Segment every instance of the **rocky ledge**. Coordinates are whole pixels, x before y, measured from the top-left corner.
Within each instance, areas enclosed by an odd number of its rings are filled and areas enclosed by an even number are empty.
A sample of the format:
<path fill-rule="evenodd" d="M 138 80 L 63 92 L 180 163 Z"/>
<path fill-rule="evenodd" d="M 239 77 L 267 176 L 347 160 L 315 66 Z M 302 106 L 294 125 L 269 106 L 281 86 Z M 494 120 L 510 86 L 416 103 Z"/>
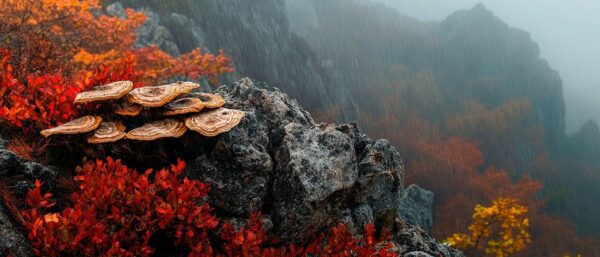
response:
<path fill-rule="evenodd" d="M 460 252 L 436 241 L 421 228 L 430 229 L 432 193 L 413 186 L 405 190 L 403 185 L 405 170 L 399 154 L 387 140 L 373 140 L 364 135 L 354 123 L 341 125 L 327 124 L 317 124 L 306 111 L 293 100 L 276 88 L 245 78 L 234 84 L 222 86 L 215 91 L 226 99 L 226 107 L 246 111 L 246 116 L 239 125 L 228 133 L 194 145 L 196 153 L 201 153 L 190 160 L 187 176 L 211 183 L 210 202 L 220 216 L 243 221 L 250 213 L 261 212 L 265 217 L 268 231 L 281 240 L 288 242 L 303 243 L 313 236 L 340 222 L 347 223 L 351 231 L 358 233 L 365 224 L 372 223 L 378 228 L 386 227 L 393 235 L 394 250 L 400 256 L 464 256 Z M 51 170 L 38 164 L 24 161 L 2 148 L 0 143 L 0 178 L 22 179 L 24 185 L 31 183 L 31 179 L 39 177 L 52 181 L 57 176 Z M 0 256 L 11 251 L 15 257 L 28 252 L 21 232 L 8 213 L 0 205 Z"/>

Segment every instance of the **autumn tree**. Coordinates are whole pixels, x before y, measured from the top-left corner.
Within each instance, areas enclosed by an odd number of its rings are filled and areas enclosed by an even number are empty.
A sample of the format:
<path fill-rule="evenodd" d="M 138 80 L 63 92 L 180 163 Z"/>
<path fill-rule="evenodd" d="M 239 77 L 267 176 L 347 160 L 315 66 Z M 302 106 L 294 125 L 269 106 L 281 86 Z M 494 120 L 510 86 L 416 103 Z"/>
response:
<path fill-rule="evenodd" d="M 494 200 L 491 206 L 487 206 L 477 205 L 474 209 L 472 224 L 468 227 L 469 233 L 458 233 L 454 234 L 446 240 L 450 245 L 466 251 L 470 256 L 481 256 L 482 254 L 499 257 L 506 257 L 516 252 L 522 251 L 531 241 L 530 235 L 528 229 L 530 225 L 527 216 L 528 209 L 524 206 L 520 205 L 516 199 L 506 198 L 500 198 Z"/>
<path fill-rule="evenodd" d="M 178 57 L 174 57 L 154 46 L 133 48 L 137 37 L 136 31 L 146 18 L 142 12 L 127 9 L 124 18 L 109 16 L 102 12 L 101 0 L 0 0 L 0 57 L 2 68 L 0 72 L 0 120 L 19 128 L 34 130 L 62 123 L 75 117 L 79 110 L 71 104 L 77 93 L 97 85 L 117 80 L 133 80 L 137 86 L 163 83 L 176 76 L 197 79 L 204 76 L 216 84 L 218 74 L 232 71 L 227 57 L 221 52 L 215 55 L 197 49 Z"/>

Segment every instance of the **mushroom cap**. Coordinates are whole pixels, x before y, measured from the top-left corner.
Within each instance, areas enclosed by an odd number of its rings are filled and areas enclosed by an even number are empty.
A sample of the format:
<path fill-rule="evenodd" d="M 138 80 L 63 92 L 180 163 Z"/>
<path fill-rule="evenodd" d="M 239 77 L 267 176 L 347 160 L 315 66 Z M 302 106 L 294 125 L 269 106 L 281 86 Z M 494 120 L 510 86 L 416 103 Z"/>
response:
<path fill-rule="evenodd" d="M 225 100 L 221 96 L 217 94 L 205 93 L 194 93 L 189 95 L 189 96 L 194 97 L 200 99 L 203 103 L 205 108 L 217 108 L 221 107 L 225 104 Z"/>
<path fill-rule="evenodd" d="M 183 122 L 178 120 L 172 119 L 164 119 L 166 120 L 154 121 L 146 124 L 141 127 L 133 129 L 126 134 L 125 138 L 134 140 L 149 141 L 155 140 L 161 138 L 165 138 L 170 137 L 177 138 L 183 135 L 187 130 Z"/>
<path fill-rule="evenodd" d="M 185 97 L 176 100 L 165 105 L 163 115 L 168 116 L 183 114 L 190 113 L 195 113 L 199 112 L 204 108 L 204 104 L 200 99 L 191 97 Z"/>
<path fill-rule="evenodd" d="M 84 103 L 95 102 L 105 100 L 118 99 L 122 97 L 128 93 L 133 89 L 133 83 L 130 81 L 119 81 L 103 85 L 94 87 L 92 90 L 79 93 L 75 98 L 74 103 Z"/>
<path fill-rule="evenodd" d="M 188 128 L 201 134 L 208 137 L 212 137 L 230 130 L 234 127 L 238 125 L 241 120 L 245 115 L 243 111 L 224 108 L 218 108 L 207 112 L 201 113 L 197 115 L 186 118 L 185 124 Z"/>
<path fill-rule="evenodd" d="M 88 143 L 97 144 L 114 142 L 120 140 L 127 134 L 124 132 L 126 129 L 124 125 L 120 123 L 110 122 L 101 122 L 100 125 L 88 139 Z"/>
<path fill-rule="evenodd" d="M 179 81 L 175 83 L 173 83 L 173 84 L 178 86 L 179 90 L 183 93 L 185 94 L 189 93 L 193 90 L 199 88 L 200 88 L 200 84 L 192 82 L 185 82 Z"/>
<path fill-rule="evenodd" d="M 128 102 L 130 101 L 124 100 L 122 99 L 115 103 L 114 110 L 115 113 L 122 116 L 135 116 L 139 115 L 139 114 L 143 108 L 143 106 L 138 104 L 132 103 Z"/>
<path fill-rule="evenodd" d="M 171 101 L 180 95 L 185 94 L 191 92 L 193 89 L 201 87 L 198 84 L 190 82 L 178 82 L 174 83 L 165 85 L 149 87 L 142 87 L 134 89 L 127 95 L 128 101 L 132 103 L 136 103 L 146 107 L 158 107 L 162 106 Z"/>
<path fill-rule="evenodd" d="M 102 117 L 98 116 L 84 116 L 68 122 L 56 127 L 50 129 L 42 130 L 41 133 L 44 137 L 48 137 L 52 135 L 63 134 L 77 134 L 90 132 L 98 128 L 102 121 Z"/>

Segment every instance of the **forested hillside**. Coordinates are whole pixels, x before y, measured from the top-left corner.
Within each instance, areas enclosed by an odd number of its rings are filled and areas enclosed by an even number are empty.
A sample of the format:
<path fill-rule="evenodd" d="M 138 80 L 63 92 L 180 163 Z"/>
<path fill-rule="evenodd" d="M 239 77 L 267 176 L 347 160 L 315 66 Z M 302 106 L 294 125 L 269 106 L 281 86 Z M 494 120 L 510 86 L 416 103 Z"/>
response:
<path fill-rule="evenodd" d="M 600 127 L 592 119 L 571 137 L 565 133 L 565 107 L 561 77 L 540 55 L 539 47 L 526 31 L 508 25 L 480 3 L 469 10 L 459 10 L 439 22 L 426 22 L 405 16 L 384 5 L 365 0 L 183 0 L 171 1 L 149 0 L 24 1 L 0 0 L 0 180 L 0 238 L 14 238 L 8 243 L 0 242 L 0 255 L 15 248 L 13 243 L 20 241 L 22 249 L 61 256 L 66 251 L 75 256 L 106 251 L 179 256 L 210 256 L 214 253 L 231 256 L 302 256 L 313 252 L 343 253 L 347 256 L 387 256 L 390 249 L 402 254 L 423 249 L 429 254 L 458 256 L 462 254 L 447 245 L 461 249 L 470 256 L 600 256 Z M 127 141 L 108 146 L 88 146 L 78 137 L 55 140 L 40 137 L 39 131 L 67 122 L 83 115 L 111 113 L 118 105 L 72 105 L 77 94 L 120 79 L 134 82 L 132 88 L 189 80 L 200 83 L 203 91 L 217 91 L 230 106 L 244 111 L 245 119 L 228 134 L 210 139 L 195 135 L 149 145 Z M 131 229 L 122 217 L 140 215 L 140 229 Z M 149 111 L 128 124 L 137 126 L 159 114 Z M 162 199 L 179 187 L 182 200 Z M 412 225 L 419 225 L 445 244 L 440 244 Z M 107 207 L 82 214 L 87 205 Z M 169 207 L 184 203 L 177 217 Z M 326 123 L 358 121 L 344 125 L 316 124 L 313 120 Z M 82 229 L 92 223 L 96 224 L 94 234 Z M 27 228 L 29 241 L 15 227 Z M 100 197 L 82 197 L 78 194 L 106 194 Z M 161 171 L 137 173 L 151 167 Z M 141 233 L 148 223 L 153 232 Z M 189 221 L 186 232 L 182 228 L 184 218 Z M 129 168 L 109 156 L 128 162 Z M 57 196 L 41 193 L 53 189 Z M 100 239 L 110 233 L 112 241 Z M 105 197 L 120 192 L 122 197 Z M 102 190 L 88 189 L 99 184 Z M 122 228 L 116 234 L 112 225 Z M 160 190 L 131 189 L 146 187 Z"/>
<path fill-rule="evenodd" d="M 263 1 L 250 5 L 238 1 L 230 0 L 217 3 L 198 2 L 177 4 L 123 2 L 128 6 L 140 7 L 147 6 L 164 18 L 180 12 L 195 21 L 196 28 L 205 32 L 207 46 L 213 49 L 222 47 L 231 55 L 238 74 L 257 74 L 257 78 L 272 81 L 308 107 L 316 118 L 325 121 L 342 121 L 355 120 L 372 135 L 391 139 L 406 159 L 409 180 L 435 192 L 434 235 L 444 237 L 467 228 L 473 207 L 478 203 L 489 204 L 500 196 L 517 198 L 526 203 L 532 216 L 534 245 L 530 253 L 540 254 L 546 248 L 566 253 L 598 253 L 595 245 L 568 233 L 596 234 L 600 225 L 595 217 L 600 213 L 597 197 L 598 166 L 592 160 L 598 152 L 592 143 L 582 145 L 580 141 L 593 142 L 597 139 L 590 124 L 571 139 L 565 133 L 565 110 L 560 75 L 541 58 L 538 46 L 525 31 L 510 27 L 482 5 L 452 14 L 443 22 L 424 22 L 401 15 L 385 6 L 364 1 L 318 0 Z M 161 22 L 176 38 L 191 34 L 168 22 Z M 181 48 L 187 44 L 174 40 Z M 554 229 L 543 223 L 557 224 Z M 560 240 L 571 243 L 557 244 Z M 280 82 L 293 80 L 293 84 Z"/>
<path fill-rule="evenodd" d="M 463 227 L 468 220 L 468 213 L 457 213 L 479 202 L 488 202 L 498 195 L 510 196 L 537 203 L 529 209 L 539 209 L 538 217 L 532 218 L 535 238 L 551 233 L 539 223 L 551 218 L 556 223 L 574 222 L 580 232 L 598 235 L 598 186 L 600 179 L 600 168 L 597 163 L 599 137 L 596 123 L 591 121 L 570 139 L 565 133 L 565 107 L 560 76 L 540 57 L 539 48 L 526 32 L 509 26 L 496 17 L 481 4 L 470 10 L 458 11 L 439 23 L 427 23 L 403 16 L 383 6 L 360 1 L 316 1 L 298 1 L 288 6 L 292 26 L 324 60 L 338 71 L 360 107 L 358 117 L 364 127 L 373 134 L 391 139 L 406 157 L 410 180 L 436 192 L 434 236 L 444 236 Z M 299 9 L 313 16 L 309 19 L 293 15 Z M 507 189 L 515 186 L 523 189 Z M 538 250 L 548 247 L 539 245 Z"/>

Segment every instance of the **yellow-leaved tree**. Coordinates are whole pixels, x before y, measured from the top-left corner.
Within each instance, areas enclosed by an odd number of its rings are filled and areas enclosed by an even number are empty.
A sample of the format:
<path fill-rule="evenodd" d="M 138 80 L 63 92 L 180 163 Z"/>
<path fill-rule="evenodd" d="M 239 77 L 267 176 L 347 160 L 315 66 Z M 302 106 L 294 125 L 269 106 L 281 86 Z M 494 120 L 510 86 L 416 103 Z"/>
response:
<path fill-rule="evenodd" d="M 528 211 L 527 207 L 520 205 L 518 200 L 510 198 L 499 198 L 494 200 L 491 206 L 487 206 L 477 205 L 474 209 L 472 224 L 468 227 L 469 233 L 456 233 L 446 239 L 447 243 L 466 252 L 470 256 L 487 256 L 506 257 L 516 252 L 522 251 L 527 245 L 531 243 L 531 238 L 528 231 L 529 225 L 529 220 L 527 216 Z"/>

